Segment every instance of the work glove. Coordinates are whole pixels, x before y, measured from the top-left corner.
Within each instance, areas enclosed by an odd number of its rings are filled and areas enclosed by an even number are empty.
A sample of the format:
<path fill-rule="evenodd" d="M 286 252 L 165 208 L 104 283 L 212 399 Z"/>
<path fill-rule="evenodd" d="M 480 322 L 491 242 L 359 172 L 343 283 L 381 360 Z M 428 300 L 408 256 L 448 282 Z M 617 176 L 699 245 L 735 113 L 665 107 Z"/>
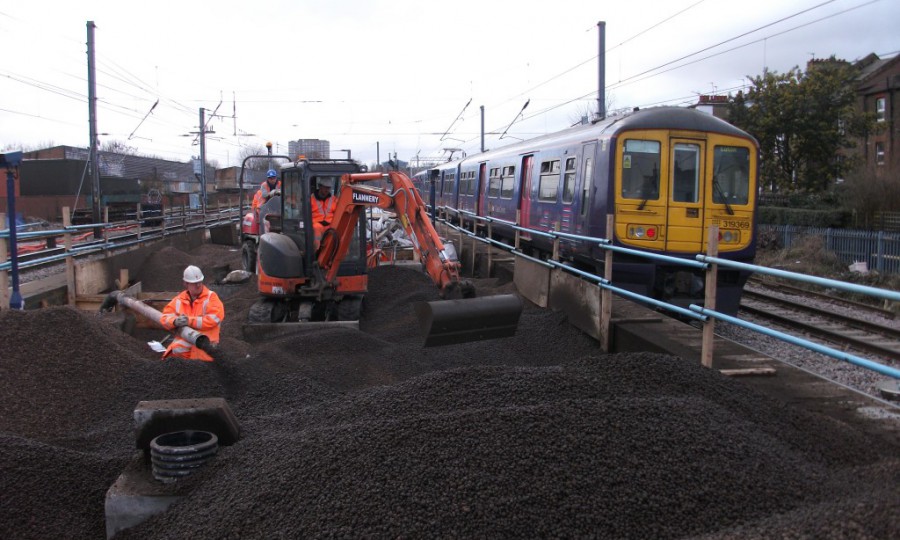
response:
<path fill-rule="evenodd" d="M 181 315 L 175 318 L 173 323 L 175 327 L 181 327 L 188 326 L 189 322 L 189 318 L 185 315 Z"/>
<path fill-rule="evenodd" d="M 270 191 L 268 196 L 269 198 L 282 195 L 281 194 L 281 190 L 280 189 L 277 189 Z"/>

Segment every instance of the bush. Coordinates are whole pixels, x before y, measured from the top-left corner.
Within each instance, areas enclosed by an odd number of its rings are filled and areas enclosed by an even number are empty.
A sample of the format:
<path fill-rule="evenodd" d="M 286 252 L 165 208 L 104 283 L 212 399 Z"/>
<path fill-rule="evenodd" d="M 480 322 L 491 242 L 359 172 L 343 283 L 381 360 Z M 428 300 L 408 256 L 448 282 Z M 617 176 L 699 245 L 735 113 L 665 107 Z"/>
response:
<path fill-rule="evenodd" d="M 773 225 L 792 225 L 805 227 L 842 228 L 850 225 L 852 216 L 849 211 L 836 209 L 818 210 L 778 207 L 758 207 L 758 223 Z"/>

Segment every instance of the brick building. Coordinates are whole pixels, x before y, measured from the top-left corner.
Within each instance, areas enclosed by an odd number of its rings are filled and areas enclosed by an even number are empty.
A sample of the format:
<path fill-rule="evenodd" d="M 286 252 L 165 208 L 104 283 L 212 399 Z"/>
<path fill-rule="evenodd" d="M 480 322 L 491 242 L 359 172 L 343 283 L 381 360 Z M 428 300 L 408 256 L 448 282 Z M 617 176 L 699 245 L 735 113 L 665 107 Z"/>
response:
<path fill-rule="evenodd" d="M 875 171 L 878 176 L 894 179 L 900 183 L 900 73 L 900 54 L 888 59 L 881 59 L 873 53 L 856 63 L 860 70 L 859 81 L 857 87 L 860 107 L 865 112 L 874 114 L 876 119 L 876 129 L 871 132 L 859 146 L 865 166 Z"/>

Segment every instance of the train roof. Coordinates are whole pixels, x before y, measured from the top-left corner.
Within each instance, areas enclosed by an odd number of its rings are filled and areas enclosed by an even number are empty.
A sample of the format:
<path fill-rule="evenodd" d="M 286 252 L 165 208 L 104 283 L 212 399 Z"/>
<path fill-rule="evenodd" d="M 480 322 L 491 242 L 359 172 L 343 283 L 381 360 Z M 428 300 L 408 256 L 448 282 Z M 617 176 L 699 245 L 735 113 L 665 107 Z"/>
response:
<path fill-rule="evenodd" d="M 756 141 L 749 134 L 721 119 L 695 109 L 668 106 L 644 109 L 604 119 L 595 123 L 574 126 L 566 129 L 469 156 L 433 167 L 432 169 L 440 169 L 489 160 L 504 155 L 518 155 L 537 151 L 549 143 L 554 145 L 593 140 L 614 136 L 624 131 L 646 129 L 671 129 L 689 131 L 705 131 L 746 138 Z"/>

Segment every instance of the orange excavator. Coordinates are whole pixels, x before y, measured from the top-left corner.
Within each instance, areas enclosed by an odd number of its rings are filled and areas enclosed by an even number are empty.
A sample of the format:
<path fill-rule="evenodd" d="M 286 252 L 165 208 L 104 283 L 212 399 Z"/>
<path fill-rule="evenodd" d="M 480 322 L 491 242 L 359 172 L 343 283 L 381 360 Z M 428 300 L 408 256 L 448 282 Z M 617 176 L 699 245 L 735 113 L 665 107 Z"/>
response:
<path fill-rule="evenodd" d="M 259 291 L 262 297 L 250 310 L 250 324 L 316 321 L 352 321 L 360 318 L 368 284 L 365 208 L 378 208 L 396 215 L 412 242 L 425 271 L 439 290 L 442 301 L 419 303 L 415 308 L 426 333 L 425 347 L 510 336 L 515 333 L 522 307 L 522 300 L 517 295 L 501 295 L 476 298 L 472 283 L 460 277 L 460 264 L 451 246 L 445 246 L 429 219 L 425 204 L 409 177 L 400 172 L 376 173 L 363 172 L 356 162 L 349 160 L 301 160 L 281 168 L 282 196 L 282 213 L 268 215 L 268 232 L 260 236 L 257 266 Z M 334 212 L 330 222 L 313 226 L 313 192 L 322 184 L 332 188 Z"/>

